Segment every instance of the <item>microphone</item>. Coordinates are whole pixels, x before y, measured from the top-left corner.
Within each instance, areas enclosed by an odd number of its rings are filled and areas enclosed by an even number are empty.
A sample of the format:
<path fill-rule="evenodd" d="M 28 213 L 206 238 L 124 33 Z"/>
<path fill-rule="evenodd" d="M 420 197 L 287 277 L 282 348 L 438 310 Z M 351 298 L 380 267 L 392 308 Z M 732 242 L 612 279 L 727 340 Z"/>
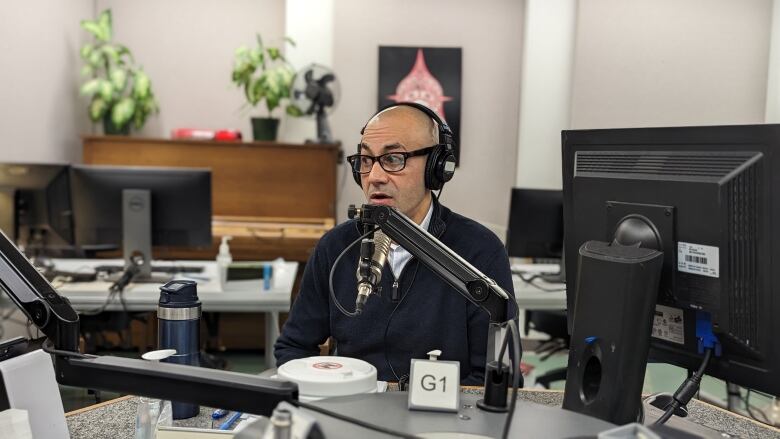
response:
<path fill-rule="evenodd" d="M 111 285 L 109 289 L 112 292 L 122 293 L 124 289 L 136 276 L 140 272 L 140 268 L 144 261 L 143 256 L 139 255 L 133 255 L 130 259 L 129 263 L 118 280 Z"/>
<path fill-rule="evenodd" d="M 355 305 L 355 314 L 361 314 L 364 306 L 370 294 L 374 292 L 381 281 L 382 273 L 382 269 L 386 262 L 388 253 L 390 248 L 391 239 L 381 231 L 377 231 L 372 239 L 365 238 L 361 243 L 361 253 L 357 271 L 358 287 L 357 295 Z"/>

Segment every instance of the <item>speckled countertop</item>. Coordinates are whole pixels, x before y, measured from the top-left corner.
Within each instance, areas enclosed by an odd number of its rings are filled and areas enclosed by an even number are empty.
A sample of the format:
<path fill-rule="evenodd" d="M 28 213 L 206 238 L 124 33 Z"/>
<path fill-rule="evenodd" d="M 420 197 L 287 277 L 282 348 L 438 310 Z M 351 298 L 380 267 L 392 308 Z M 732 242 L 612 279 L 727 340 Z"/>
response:
<path fill-rule="evenodd" d="M 138 399 L 134 397 L 126 397 L 70 413 L 66 417 L 72 439 L 88 438 L 93 439 L 132 439 L 134 435 L 135 419 Z M 780 431 L 705 403 L 695 400 L 689 404 L 690 421 L 727 434 L 733 437 L 756 438 L 780 438 Z M 563 391 L 519 390 L 518 398 L 545 405 L 561 407 Z M 202 407 L 199 416 L 186 420 L 173 422 L 175 425 L 205 427 L 211 426 L 210 409 Z M 481 394 L 481 389 L 464 389 L 464 393 Z"/>

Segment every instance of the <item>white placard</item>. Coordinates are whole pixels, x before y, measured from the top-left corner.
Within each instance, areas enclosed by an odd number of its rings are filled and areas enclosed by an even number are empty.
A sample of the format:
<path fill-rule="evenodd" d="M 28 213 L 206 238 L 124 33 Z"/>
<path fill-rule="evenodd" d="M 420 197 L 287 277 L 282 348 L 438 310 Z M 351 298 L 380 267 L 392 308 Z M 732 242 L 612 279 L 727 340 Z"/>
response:
<path fill-rule="evenodd" d="M 458 412 L 459 407 L 460 391 L 460 363 L 455 361 L 421 360 L 412 358 L 411 365 L 408 405 L 408 409 Z"/>
<path fill-rule="evenodd" d="M 684 323 L 683 312 L 681 309 L 660 305 L 656 305 L 652 331 L 652 337 L 680 344 L 684 344 Z"/>
<path fill-rule="evenodd" d="M 719 247 L 683 242 L 678 242 L 678 260 L 677 267 L 678 271 L 712 277 L 719 278 Z"/>
<path fill-rule="evenodd" d="M 59 439 L 66 439 L 70 437 L 65 419 L 63 406 L 57 382 L 51 356 L 41 350 L 37 350 L 0 362 L 0 375 L 3 382 L 10 407 L 28 411 L 30 424 L 34 438 Z"/>

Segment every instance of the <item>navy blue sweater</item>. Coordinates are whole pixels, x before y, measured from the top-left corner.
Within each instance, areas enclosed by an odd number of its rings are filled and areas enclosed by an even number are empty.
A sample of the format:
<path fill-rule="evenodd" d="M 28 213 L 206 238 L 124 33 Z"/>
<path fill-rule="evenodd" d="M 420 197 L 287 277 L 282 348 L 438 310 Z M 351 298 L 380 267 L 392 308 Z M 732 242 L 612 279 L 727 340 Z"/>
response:
<path fill-rule="evenodd" d="M 275 346 L 275 355 L 279 365 L 294 359 L 318 355 L 318 346 L 331 336 L 337 341 L 337 355 L 362 359 L 376 366 L 379 380 L 396 381 L 409 372 L 411 358 L 427 358 L 427 351 L 441 349 L 441 359 L 459 361 L 463 385 L 481 385 L 484 381 L 488 320 L 487 313 L 469 302 L 414 257 L 408 262 L 397 280 L 387 263 L 383 270 L 380 292 L 369 297 L 362 315 L 351 318 L 342 314 L 330 299 L 328 283 L 331 268 L 339 253 L 362 234 L 355 220 L 340 224 L 322 237 L 306 265 L 300 291 Z M 509 262 L 505 248 L 497 237 L 484 226 L 451 211 L 434 200 L 434 209 L 428 231 L 498 284 L 514 297 Z M 360 245 L 355 245 L 341 260 L 335 270 L 333 283 L 336 297 L 347 310 L 354 310 L 356 291 L 356 269 Z M 509 317 L 515 314 L 514 301 L 507 308 Z"/>

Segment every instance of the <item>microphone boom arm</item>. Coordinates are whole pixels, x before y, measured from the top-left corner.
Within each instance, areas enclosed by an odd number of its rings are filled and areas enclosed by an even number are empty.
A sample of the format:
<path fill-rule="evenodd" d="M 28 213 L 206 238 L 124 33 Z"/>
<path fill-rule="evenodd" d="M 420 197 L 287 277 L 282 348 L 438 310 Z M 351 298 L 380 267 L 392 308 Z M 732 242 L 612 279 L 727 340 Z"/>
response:
<path fill-rule="evenodd" d="M 377 205 L 364 205 L 360 208 L 350 207 L 349 216 L 364 224 L 375 225 L 384 233 L 418 259 L 473 304 L 483 309 L 489 314 L 491 323 L 502 324 L 507 321 L 506 305 L 511 297 L 496 282 L 482 273 L 410 219 L 393 208 Z"/>
<path fill-rule="evenodd" d="M 507 304 L 512 298 L 493 280 L 486 276 L 437 239 L 407 217 L 393 208 L 379 205 L 364 205 L 360 207 L 350 206 L 348 214 L 350 219 L 355 219 L 364 225 L 376 225 L 384 233 L 418 259 L 465 298 L 488 313 L 489 322 L 486 355 L 485 386 L 484 399 L 477 403 L 478 407 L 485 410 L 498 412 L 506 411 L 506 392 L 509 380 L 506 372 L 510 370 L 503 358 L 498 358 L 508 321 L 512 318 L 507 316 Z M 515 365 L 515 373 L 520 373 L 519 365 Z"/>

